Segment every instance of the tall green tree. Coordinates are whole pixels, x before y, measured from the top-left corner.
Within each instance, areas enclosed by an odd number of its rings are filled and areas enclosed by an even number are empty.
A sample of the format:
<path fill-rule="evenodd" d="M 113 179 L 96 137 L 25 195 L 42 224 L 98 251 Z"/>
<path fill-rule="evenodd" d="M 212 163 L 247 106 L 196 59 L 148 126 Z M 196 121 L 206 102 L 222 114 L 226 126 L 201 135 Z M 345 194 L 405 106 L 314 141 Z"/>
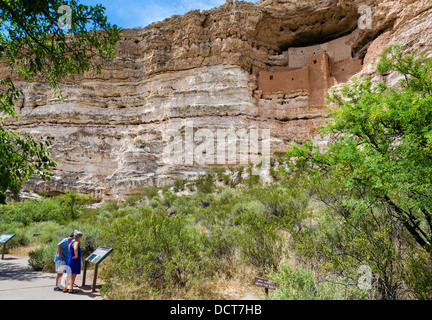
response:
<path fill-rule="evenodd" d="M 59 96 L 59 89 L 63 77 L 80 74 L 91 69 L 100 70 L 102 61 L 112 59 L 121 30 L 115 25 L 111 25 L 104 14 L 105 8 L 100 5 L 88 6 L 80 4 L 75 0 L 64 1 L 56 0 L 0 0 L 0 60 L 11 70 L 11 74 L 0 77 L 0 203 L 4 203 L 7 189 L 17 194 L 23 181 L 27 180 L 32 175 L 37 175 L 46 180 L 50 178 L 50 171 L 56 164 L 49 154 L 49 148 L 52 143 L 49 138 L 38 141 L 26 133 L 15 132 L 6 127 L 5 118 L 17 118 L 14 103 L 22 93 L 16 80 L 47 82 Z"/>
<path fill-rule="evenodd" d="M 290 160 L 296 159 L 291 165 L 293 170 L 298 169 L 304 170 L 315 179 L 334 176 L 342 177 L 344 192 L 353 195 L 340 204 L 340 211 L 347 215 L 362 215 L 357 208 L 379 208 L 383 214 L 389 214 L 400 221 L 414 240 L 428 252 L 432 252 L 431 244 L 432 240 L 432 59 L 428 54 L 415 51 L 407 55 L 401 46 L 390 46 L 383 55 L 378 65 L 378 72 L 385 76 L 390 72 L 397 72 L 401 77 L 400 83 L 395 87 L 370 79 L 353 81 L 345 85 L 341 91 L 332 93 L 329 98 L 334 107 L 330 109 L 331 117 L 322 132 L 333 137 L 326 152 L 321 153 L 311 142 L 299 147 L 294 147 L 287 155 Z"/>

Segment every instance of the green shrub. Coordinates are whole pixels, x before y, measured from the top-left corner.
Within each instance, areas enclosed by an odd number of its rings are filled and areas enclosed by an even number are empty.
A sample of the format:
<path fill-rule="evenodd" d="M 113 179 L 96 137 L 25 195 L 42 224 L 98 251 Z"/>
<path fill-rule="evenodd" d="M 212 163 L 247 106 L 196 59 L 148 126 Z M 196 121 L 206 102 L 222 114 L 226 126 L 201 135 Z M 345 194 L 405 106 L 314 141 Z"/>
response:
<path fill-rule="evenodd" d="M 11 240 L 7 242 L 7 248 L 10 249 L 15 247 L 24 246 L 30 243 L 33 239 L 27 235 L 25 227 L 23 223 L 17 222 L 12 222 L 8 223 L 2 222 L 0 224 L 0 234 L 7 233 L 11 233 L 16 235 L 11 239 Z"/>
<path fill-rule="evenodd" d="M 226 204 L 230 202 L 234 195 L 234 193 L 231 188 L 225 188 L 219 192 L 215 197 L 215 201 L 222 204 Z"/>
<path fill-rule="evenodd" d="M 405 282 L 411 289 L 417 299 L 428 300 L 432 300 L 432 259 L 430 255 L 421 249 L 414 253 L 412 252 L 407 252 L 406 259 L 406 266 L 403 271 L 403 278 Z"/>
<path fill-rule="evenodd" d="M 126 198 L 125 203 L 128 206 L 134 206 L 138 203 L 144 198 L 144 194 L 140 193 L 135 194 L 131 195 Z"/>
<path fill-rule="evenodd" d="M 143 193 L 148 199 L 152 199 L 160 194 L 158 188 L 152 186 L 148 186 L 150 187 L 145 188 L 143 192 Z"/>
<path fill-rule="evenodd" d="M 51 242 L 56 241 L 61 238 L 67 237 L 67 234 L 62 234 L 63 227 L 57 223 L 52 221 L 45 221 L 43 222 L 34 223 L 26 228 L 26 235 L 28 239 L 32 239 L 32 242 L 38 242 L 43 244 L 47 244 Z M 34 234 L 40 234 L 35 239 L 33 236 Z"/>
<path fill-rule="evenodd" d="M 175 192 L 179 192 L 184 190 L 187 182 L 187 179 L 178 179 L 174 181 L 174 190 Z"/>
<path fill-rule="evenodd" d="M 156 196 L 152 197 L 148 204 L 149 206 L 153 208 L 157 208 L 158 206 L 162 205 L 162 200 L 159 196 Z"/>
<path fill-rule="evenodd" d="M 78 219 L 86 205 L 93 201 L 92 197 L 88 195 L 83 195 L 75 192 L 75 191 L 70 190 L 63 194 L 56 197 L 56 201 L 61 204 L 63 217 L 63 222 L 67 222 L 72 221 Z"/>
<path fill-rule="evenodd" d="M 152 288 L 161 294 L 169 295 L 171 289 L 177 286 L 184 286 L 190 282 L 194 283 L 203 277 L 207 270 L 209 263 L 209 259 L 204 259 L 202 255 L 203 251 L 201 236 L 195 227 L 188 224 L 185 218 L 179 215 L 156 214 L 152 209 L 148 208 L 143 210 L 140 216 L 118 218 L 110 225 L 104 229 L 105 241 L 115 248 L 112 257 L 113 264 L 108 269 L 106 275 L 110 278 L 115 277 L 115 281 L 108 283 L 106 290 L 116 284 L 139 286 L 144 286 Z M 146 291 L 140 293 L 145 296 Z"/>
<path fill-rule="evenodd" d="M 277 285 L 276 290 L 271 293 L 268 298 L 270 299 L 283 300 L 335 300 L 358 299 L 368 299 L 368 291 L 360 289 L 354 284 L 345 284 L 337 280 L 333 281 L 329 281 L 317 282 L 314 272 L 308 268 L 300 266 L 294 266 L 287 263 L 280 266 L 279 272 L 270 272 L 269 278 Z"/>
<path fill-rule="evenodd" d="M 213 167 L 211 171 L 215 174 L 218 181 L 223 181 L 223 176 L 226 171 L 226 168 L 224 167 L 215 167 L 214 169 Z"/>
<path fill-rule="evenodd" d="M 57 250 L 57 242 L 51 242 L 50 244 L 29 253 L 29 258 L 28 262 L 31 269 L 38 271 L 51 272 L 55 272 L 55 265 L 54 260 L 55 254 Z"/>
<path fill-rule="evenodd" d="M 198 177 L 195 181 L 195 185 L 196 187 L 198 192 L 203 193 L 210 193 L 214 192 L 215 188 L 214 180 L 215 176 L 215 174 L 211 172 L 207 172 L 207 173 Z"/>
<path fill-rule="evenodd" d="M 61 205 L 56 200 L 47 198 L 47 199 L 38 200 L 32 199 L 26 200 L 22 202 L 12 202 L 5 205 L 0 205 L 0 220 L 6 222 L 20 222 L 26 226 L 34 222 L 49 221 L 55 221 L 59 223 L 63 221 L 63 213 Z"/>
<path fill-rule="evenodd" d="M 224 174 L 222 178 L 223 181 L 226 186 L 229 186 L 231 181 L 231 176 L 228 174 Z"/>
<path fill-rule="evenodd" d="M 216 258 L 219 265 L 225 261 L 223 260 L 231 261 L 233 256 L 234 251 L 237 246 L 237 229 L 219 224 L 213 224 L 203 240 L 206 249 L 209 255 Z"/>
<path fill-rule="evenodd" d="M 263 271 L 268 269 L 277 270 L 284 254 L 284 239 L 279 233 L 280 227 L 277 222 L 277 218 L 273 216 L 266 217 L 259 213 L 249 210 L 235 217 L 234 223 L 241 226 L 241 232 L 238 238 L 238 242 L 243 253 L 245 261 L 253 265 L 257 268 Z"/>
<path fill-rule="evenodd" d="M 169 191 L 167 191 L 167 192 L 163 194 L 162 206 L 163 205 L 167 207 L 171 207 L 175 202 L 178 196 L 176 194 Z"/>
<path fill-rule="evenodd" d="M 265 210 L 266 208 L 263 203 L 257 200 L 253 200 L 251 201 L 243 202 L 239 202 L 234 205 L 232 209 L 232 212 L 235 216 L 240 215 L 244 213 L 252 213 L 261 216 L 265 215 Z M 244 219 L 243 221 L 240 222 L 244 222 Z"/>

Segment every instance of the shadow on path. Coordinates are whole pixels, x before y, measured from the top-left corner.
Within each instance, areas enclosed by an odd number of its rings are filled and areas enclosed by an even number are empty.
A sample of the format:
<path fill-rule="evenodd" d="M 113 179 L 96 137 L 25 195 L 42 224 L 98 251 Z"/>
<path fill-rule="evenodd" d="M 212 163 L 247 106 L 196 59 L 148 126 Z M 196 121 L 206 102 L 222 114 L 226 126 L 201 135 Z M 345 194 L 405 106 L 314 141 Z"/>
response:
<path fill-rule="evenodd" d="M 74 288 L 79 293 L 75 294 L 71 294 L 53 290 L 55 282 L 56 273 L 47 273 L 29 270 L 28 262 L 28 258 L 14 257 L 9 255 L 5 255 L 5 259 L 0 261 L 0 299 L 15 300 L 95 300 L 103 300 L 99 292 L 101 285 L 96 286 L 96 292 L 92 292 L 92 286 L 88 285 L 81 287 L 78 285 L 82 283 L 82 274 L 77 276 L 76 281 Z"/>

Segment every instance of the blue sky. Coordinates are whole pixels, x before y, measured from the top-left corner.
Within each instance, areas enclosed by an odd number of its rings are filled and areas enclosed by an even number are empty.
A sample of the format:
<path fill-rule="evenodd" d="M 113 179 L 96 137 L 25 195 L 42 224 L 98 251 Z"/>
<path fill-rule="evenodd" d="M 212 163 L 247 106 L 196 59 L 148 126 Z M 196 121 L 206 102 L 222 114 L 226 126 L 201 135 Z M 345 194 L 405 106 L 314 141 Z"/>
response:
<path fill-rule="evenodd" d="M 162 20 L 176 14 L 183 14 L 193 9 L 207 10 L 222 5 L 226 0 L 81 0 L 80 3 L 88 5 L 102 4 L 106 9 L 106 14 L 110 22 L 117 25 L 122 28 L 130 28 L 143 27 L 153 22 Z M 255 2 L 258 0 L 253 0 L 250 2 Z"/>

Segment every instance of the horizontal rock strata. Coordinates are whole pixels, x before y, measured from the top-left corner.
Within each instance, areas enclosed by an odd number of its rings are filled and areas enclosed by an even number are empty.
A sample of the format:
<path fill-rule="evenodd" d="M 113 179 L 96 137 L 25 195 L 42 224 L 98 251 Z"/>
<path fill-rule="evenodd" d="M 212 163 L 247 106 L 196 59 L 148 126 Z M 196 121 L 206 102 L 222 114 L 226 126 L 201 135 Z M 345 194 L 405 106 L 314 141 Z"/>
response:
<path fill-rule="evenodd" d="M 245 131 L 250 139 L 257 139 L 261 147 L 264 141 L 270 142 L 270 153 L 284 152 L 291 143 L 319 139 L 316 130 L 327 116 L 324 98 L 330 88 L 342 84 L 355 75 L 362 77 L 373 73 L 370 64 L 389 43 L 403 42 L 412 48 L 431 49 L 431 2 L 427 1 L 317 1 L 264 1 L 256 3 L 227 1 L 223 6 L 207 11 L 194 10 L 182 16 L 174 16 L 141 29 L 125 29 L 113 61 L 104 63 L 101 73 L 88 72 L 83 75 L 66 78 L 61 86 L 62 97 L 56 96 L 46 83 L 26 83 L 12 70 L 0 69 L 1 76 L 11 76 L 24 92 L 16 104 L 19 120 L 8 119 L 8 126 L 15 130 L 29 132 L 36 137 L 49 136 L 55 138 L 51 151 L 58 164 L 51 181 L 43 182 L 35 177 L 28 182 L 28 189 L 54 194 L 71 189 L 90 194 L 100 199 L 124 196 L 148 185 L 163 185 L 178 177 L 192 176 L 215 165 L 233 165 L 226 151 L 225 164 L 214 154 L 214 163 L 199 163 L 198 158 L 190 162 L 187 154 L 180 154 L 177 159 L 167 158 L 167 148 L 176 138 L 170 132 L 181 134 L 184 152 L 187 132 L 191 132 L 194 149 L 201 145 L 203 132 L 208 132 L 217 151 L 217 132 L 233 132 L 239 136 L 235 145 L 238 165 L 240 154 L 249 152 L 249 159 L 264 150 L 239 149 Z M 358 29 L 359 5 L 368 4 L 372 11 L 372 29 Z M 265 130 L 270 131 L 270 137 L 264 136 Z M 208 157 L 212 149 L 206 148 Z"/>

